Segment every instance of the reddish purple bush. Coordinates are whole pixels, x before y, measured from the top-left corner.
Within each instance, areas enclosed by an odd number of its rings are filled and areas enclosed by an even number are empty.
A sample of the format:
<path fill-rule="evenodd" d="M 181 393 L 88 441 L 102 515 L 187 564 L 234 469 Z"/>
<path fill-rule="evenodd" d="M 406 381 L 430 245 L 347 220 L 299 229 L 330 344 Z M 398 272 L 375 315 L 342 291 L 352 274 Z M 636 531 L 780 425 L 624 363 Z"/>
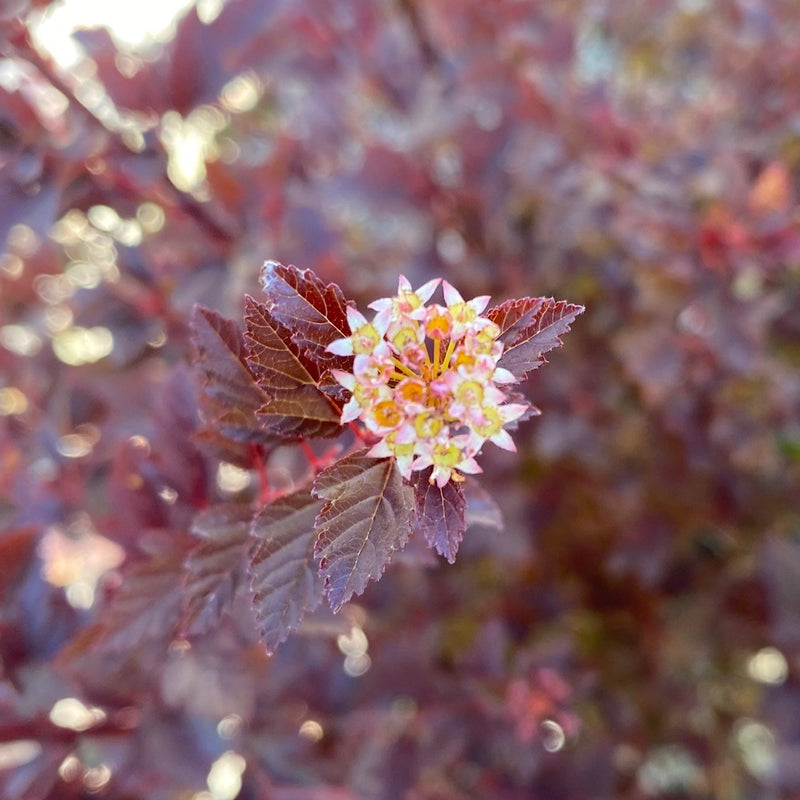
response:
<path fill-rule="evenodd" d="M 120 51 L 104 29 L 75 33 L 90 60 L 64 71 L 31 38 L 35 17 L 51 4 L 19 0 L 0 9 L 0 638 L 0 796 L 10 798 L 248 798 L 361 800 L 800 797 L 800 126 L 800 15 L 794 0 L 640 3 L 443 0 L 228 0 L 214 19 L 189 9 L 171 40 L 143 54 Z M 586 308 L 547 365 L 513 387 L 513 403 L 533 402 L 543 414 L 516 424 L 516 454 L 484 447 L 476 480 L 405 484 L 390 460 L 364 456 L 374 439 L 339 423 L 348 392 L 332 373 L 352 365 L 327 347 L 336 339 L 290 307 L 299 296 L 346 322 L 346 297 L 362 308 L 394 291 L 401 273 L 416 287 L 441 275 L 467 298 L 486 295 L 513 320 L 532 321 L 537 304 L 512 298 L 562 298 Z M 394 488 L 398 533 L 374 523 L 384 547 L 332 595 L 331 519 L 353 506 L 351 474 Z M 264 259 L 312 269 L 314 275 L 282 267 L 282 287 L 258 284 Z"/>

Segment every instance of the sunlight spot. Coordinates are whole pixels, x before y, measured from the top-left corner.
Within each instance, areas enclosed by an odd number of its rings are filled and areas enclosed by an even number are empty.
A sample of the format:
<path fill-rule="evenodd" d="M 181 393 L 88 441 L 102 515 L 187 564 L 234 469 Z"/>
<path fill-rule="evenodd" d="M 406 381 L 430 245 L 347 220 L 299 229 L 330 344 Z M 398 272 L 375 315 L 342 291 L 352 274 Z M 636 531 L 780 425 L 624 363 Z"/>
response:
<path fill-rule="evenodd" d="M 17 740 L 0 743 L 0 770 L 12 769 L 28 763 L 34 760 L 42 752 L 42 748 L 40 744 L 33 740 Z"/>
<path fill-rule="evenodd" d="M 241 730 L 243 723 L 242 718 L 236 714 L 229 714 L 221 719 L 217 726 L 217 733 L 220 738 L 229 740 L 235 737 Z"/>
<path fill-rule="evenodd" d="M 111 769 L 105 764 L 101 764 L 97 766 L 87 769 L 84 774 L 83 779 L 84 784 L 90 792 L 98 792 L 110 781 L 111 775 Z"/>
<path fill-rule="evenodd" d="M 337 645 L 339 649 L 345 656 L 343 668 L 346 674 L 352 677 L 358 677 L 366 673 L 371 668 L 371 658 L 367 655 L 368 645 L 368 640 L 362 628 L 358 625 L 354 625 L 348 634 L 340 634 L 337 638 Z"/>
<path fill-rule="evenodd" d="M 9 386 L 0 388 L 0 415 L 4 416 L 19 415 L 23 414 L 28 408 L 28 400 L 24 393 L 16 387 L 12 386 Z"/>
<path fill-rule="evenodd" d="M 548 719 L 541 722 L 542 738 L 542 746 L 548 752 L 556 752 L 562 749 L 566 740 L 565 734 L 562 728 L 557 722 Z"/>
<path fill-rule="evenodd" d="M 77 731 L 84 731 L 101 722 L 106 718 L 105 712 L 95 707 L 87 707 L 78 698 L 69 697 L 58 700 L 51 709 L 49 715 L 51 722 L 59 727 Z"/>
<path fill-rule="evenodd" d="M 467 253 L 467 246 L 465 241 L 461 234 L 456 230 L 452 229 L 446 229 L 439 234 L 437 238 L 436 245 L 437 253 L 443 261 L 449 264 L 455 264 L 463 261 Z"/>
<path fill-rule="evenodd" d="M 242 783 L 241 777 L 246 768 L 246 761 L 241 755 L 233 751 L 226 751 L 212 765 L 207 777 L 207 785 L 213 800 L 234 800 L 241 790 Z"/>
<path fill-rule="evenodd" d="M 65 305 L 55 305 L 45 309 L 45 326 L 50 334 L 54 334 L 62 331 L 68 328 L 72 325 L 74 318 L 71 308 Z"/>
<path fill-rule="evenodd" d="M 60 436 L 56 443 L 56 449 L 59 454 L 67 458 L 81 458 L 87 456 L 93 450 L 93 443 L 89 437 L 75 433 Z"/>
<path fill-rule="evenodd" d="M 65 588 L 65 595 L 70 605 L 74 608 L 82 610 L 88 610 L 93 606 L 95 598 L 95 593 L 94 586 L 87 581 L 81 579 L 76 581 Z"/>
<path fill-rule="evenodd" d="M 69 263 L 65 271 L 66 278 L 72 286 L 76 288 L 89 289 L 96 288 L 101 281 L 102 277 L 100 269 L 96 264 L 83 261 L 74 261 Z"/>
<path fill-rule="evenodd" d="M 235 494 L 244 490 L 250 485 L 251 477 L 249 471 L 240 468 L 233 464 L 222 462 L 218 465 L 216 480 L 218 488 L 223 492 L 229 494 Z"/>
<path fill-rule="evenodd" d="M 64 588 L 68 602 L 75 608 L 86 609 L 92 607 L 95 597 L 95 588 L 102 575 L 120 565 L 124 559 L 124 550 L 115 543 L 97 533 L 88 514 L 78 514 L 66 531 L 55 525 L 47 530 L 39 546 L 39 554 L 43 562 L 42 576 L 51 585 Z"/>
<path fill-rule="evenodd" d="M 100 326 L 85 328 L 76 326 L 63 331 L 57 334 L 52 341 L 52 346 L 55 354 L 59 360 L 66 364 L 74 366 L 94 363 L 109 355 L 113 349 L 113 336 L 107 328 Z"/>
<path fill-rule="evenodd" d="M 39 238 L 30 226 L 19 223 L 12 226 L 7 235 L 7 241 L 8 247 L 24 258 L 32 256 L 38 248 L 39 244 Z"/>
<path fill-rule="evenodd" d="M 33 288 L 42 301 L 48 304 L 55 305 L 63 302 L 72 296 L 74 292 L 74 288 L 70 282 L 66 275 L 58 275 L 40 274 L 33 280 Z"/>
<path fill-rule="evenodd" d="M 136 219 L 124 219 L 118 224 L 112 232 L 113 237 L 124 246 L 129 247 L 135 247 L 142 243 L 143 231 L 141 226 Z"/>
<path fill-rule="evenodd" d="M 785 682 L 788 674 L 788 665 L 785 657 L 777 648 L 769 646 L 761 649 L 749 660 L 747 667 L 749 676 L 754 680 L 760 683 L 775 685 L 779 685 Z"/>
<path fill-rule="evenodd" d="M 776 765 L 775 738 L 770 729 L 761 723 L 751 719 L 740 719 L 734 727 L 734 738 L 739 749 L 742 760 L 747 770 L 755 777 L 761 780 L 767 779 L 775 773 Z"/>
<path fill-rule="evenodd" d="M 355 655 L 349 655 L 345 658 L 343 666 L 344 672 L 351 677 L 359 677 L 365 674 L 371 668 L 371 658 L 366 653 Z"/>
<path fill-rule="evenodd" d="M 165 485 L 159 491 L 159 497 L 163 500 L 169 505 L 173 505 L 177 500 L 178 496 L 178 492 L 174 489 L 170 487 Z"/>
<path fill-rule="evenodd" d="M 59 778 L 68 783 L 77 780 L 80 776 L 82 769 L 82 765 L 78 757 L 74 754 L 70 754 L 62 761 L 58 769 Z"/>
<path fill-rule="evenodd" d="M 261 82 L 255 74 L 244 74 L 235 77 L 224 86 L 220 95 L 221 102 L 224 108 L 233 113 L 242 113 L 252 110 L 258 103 L 262 89 Z"/>
<path fill-rule="evenodd" d="M 173 34 L 175 21 L 181 13 L 192 5 L 192 0 L 139 0 L 135 3 L 111 2 L 107 0 L 65 0 L 47 8 L 40 21 L 34 28 L 36 41 L 48 51 L 61 66 L 70 67 L 79 60 L 81 51 L 70 35 L 74 29 L 106 27 L 121 48 L 130 50 L 145 49 L 155 42 L 168 40 Z"/>
<path fill-rule="evenodd" d="M 300 727 L 298 732 L 301 737 L 311 742 L 318 742 L 324 737 L 324 731 L 322 725 L 315 720 L 310 719 L 303 722 Z"/>
<path fill-rule="evenodd" d="M 637 771 L 637 782 L 642 792 L 648 795 L 683 794 L 704 783 L 702 771 L 696 762 L 692 754 L 682 747 L 674 745 L 654 748 Z"/>
<path fill-rule="evenodd" d="M 150 444 L 148 439 L 144 436 L 137 434 L 129 437 L 128 442 L 133 448 L 144 450 L 146 455 L 150 453 Z"/>
<path fill-rule="evenodd" d="M 0 258 L 0 268 L 5 276 L 11 280 L 16 280 L 20 278 L 24 270 L 24 261 L 17 255 L 9 253 L 5 253 Z"/>
<path fill-rule="evenodd" d="M 40 349 L 42 344 L 42 340 L 36 332 L 27 326 L 19 324 L 9 324 L 0 328 L 0 343 L 4 348 L 17 355 L 22 356 L 34 356 Z"/>
<path fill-rule="evenodd" d="M 161 230 L 165 223 L 165 214 L 163 208 L 155 203 L 151 202 L 143 202 L 137 209 L 135 216 L 145 233 L 155 233 Z"/>
<path fill-rule="evenodd" d="M 95 205 L 88 210 L 87 215 L 89 222 L 101 231 L 110 232 L 119 224 L 120 218 L 117 212 L 111 207 L 104 205 Z"/>
<path fill-rule="evenodd" d="M 368 640 L 362 628 L 358 626 L 354 626 L 348 634 L 340 634 L 337 638 L 337 645 L 340 651 L 345 655 L 361 655 L 367 652 L 368 648 Z"/>

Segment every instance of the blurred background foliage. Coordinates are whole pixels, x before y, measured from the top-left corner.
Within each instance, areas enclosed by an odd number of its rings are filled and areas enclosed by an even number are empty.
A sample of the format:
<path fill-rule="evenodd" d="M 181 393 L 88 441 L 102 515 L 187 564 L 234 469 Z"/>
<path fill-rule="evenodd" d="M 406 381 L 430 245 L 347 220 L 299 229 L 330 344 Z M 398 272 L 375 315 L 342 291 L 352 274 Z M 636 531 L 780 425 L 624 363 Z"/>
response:
<path fill-rule="evenodd" d="M 636 0 L 252 0 L 108 3 L 13 0 L 0 9 L 0 794 L 9 798 L 326 798 L 791 798 L 800 796 L 800 7 L 795 0 Z M 207 594 L 199 583 L 197 512 L 211 502 L 250 503 L 258 482 L 246 461 L 220 458 L 198 436 L 187 319 L 197 301 L 238 319 L 265 257 L 312 268 L 361 304 L 392 291 L 401 272 L 415 283 L 443 275 L 467 295 L 554 295 L 588 306 L 547 368 L 534 374 L 525 390 L 544 415 L 521 426 L 518 456 L 487 450 L 482 485 L 504 512 L 502 531 L 486 524 L 495 512 L 487 499 L 454 567 L 409 552 L 338 617 L 318 613 L 270 659 L 264 653 L 232 567 L 230 581 Z M 291 482 L 293 449 L 270 456 L 270 480 Z"/>

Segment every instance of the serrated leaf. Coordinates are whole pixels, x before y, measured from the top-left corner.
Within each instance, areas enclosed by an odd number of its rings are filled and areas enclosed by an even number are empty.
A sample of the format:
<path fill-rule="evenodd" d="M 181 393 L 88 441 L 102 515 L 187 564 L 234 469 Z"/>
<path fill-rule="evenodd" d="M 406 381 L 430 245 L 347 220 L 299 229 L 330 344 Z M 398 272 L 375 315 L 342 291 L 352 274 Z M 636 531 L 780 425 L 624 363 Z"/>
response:
<path fill-rule="evenodd" d="M 505 302 L 488 310 L 487 316 L 501 328 L 499 339 L 506 346 L 498 364 L 522 380 L 528 372 L 537 368 L 546 361 L 543 354 L 562 344 L 560 337 L 569 330 L 576 317 L 584 311 L 584 307 L 564 301 L 556 301 L 552 298 L 535 298 L 528 297 Z"/>
<path fill-rule="evenodd" d="M 203 632 L 215 626 L 223 615 L 231 612 L 236 594 L 243 585 L 247 552 L 250 546 L 249 529 L 253 513 L 249 505 L 221 504 L 198 513 L 192 525 L 192 533 L 203 540 L 188 556 L 185 563 L 182 617 L 182 627 L 194 633 Z"/>
<path fill-rule="evenodd" d="M 281 498 L 267 506 L 254 517 L 250 530 L 251 535 L 259 541 L 251 553 L 249 570 L 252 600 L 262 637 L 268 651 L 272 653 L 291 631 L 297 628 L 306 613 L 317 608 L 323 593 L 323 585 L 313 557 L 315 535 L 314 522 L 324 503 L 313 498 L 309 491 L 304 490 Z"/>
<path fill-rule="evenodd" d="M 368 581 L 378 579 L 395 551 L 404 547 L 410 535 L 413 509 L 413 489 L 405 485 L 393 459 L 375 459 L 366 456 L 363 450 L 337 462 L 318 476 L 313 487 L 314 495 L 327 501 L 316 521 L 318 535 L 314 554 L 320 559 L 320 574 L 325 582 L 327 599 L 335 612 L 355 594 L 362 594 Z"/>
<path fill-rule="evenodd" d="M 244 339 L 237 325 L 214 311 L 197 305 L 193 311 L 192 322 L 194 350 L 194 365 L 203 377 L 201 411 L 209 430 L 217 429 L 221 434 L 238 442 L 269 443 L 274 439 L 260 425 L 256 412 L 269 400 L 267 396 L 259 387 L 247 363 Z"/>
<path fill-rule="evenodd" d="M 291 265 L 287 266 L 269 260 L 262 269 L 261 284 L 266 296 L 265 303 L 276 322 L 290 330 L 293 343 L 318 366 L 320 378 L 329 369 L 351 370 L 352 357 L 337 356 L 326 351 L 327 346 L 335 340 L 349 336 L 351 332 L 346 314 L 347 302 L 340 288 L 335 284 L 325 284 L 310 270 L 300 270 Z"/>
<path fill-rule="evenodd" d="M 442 487 L 430 483 L 428 478 L 431 473 L 431 468 L 417 475 L 414 486 L 415 510 L 415 524 L 418 531 L 422 532 L 430 546 L 447 559 L 450 564 L 455 562 L 457 552 L 467 526 L 465 518 L 466 504 L 464 492 L 461 485 L 450 481 Z"/>
<path fill-rule="evenodd" d="M 257 412 L 264 425 L 274 432 L 284 437 L 333 436 L 341 430 L 340 411 L 326 394 L 317 389 L 318 372 L 315 365 L 306 358 L 292 341 L 287 329 L 278 323 L 265 305 L 248 296 L 246 300 L 246 314 L 248 363 L 267 399 Z"/>

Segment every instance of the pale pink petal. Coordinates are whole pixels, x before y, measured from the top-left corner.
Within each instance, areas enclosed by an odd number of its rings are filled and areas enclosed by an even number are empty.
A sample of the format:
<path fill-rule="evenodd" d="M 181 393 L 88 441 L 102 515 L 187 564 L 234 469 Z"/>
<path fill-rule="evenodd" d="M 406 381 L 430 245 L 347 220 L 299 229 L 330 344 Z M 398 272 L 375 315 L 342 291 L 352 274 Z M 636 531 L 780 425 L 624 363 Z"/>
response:
<path fill-rule="evenodd" d="M 515 404 L 511 403 L 500 407 L 499 412 L 500 416 L 504 423 L 504 424 L 515 420 L 524 415 L 531 407 L 527 404 Z"/>
<path fill-rule="evenodd" d="M 496 367 L 492 375 L 492 379 L 495 383 L 502 384 L 509 384 L 518 382 L 517 377 L 507 369 L 500 367 Z"/>
<path fill-rule="evenodd" d="M 427 282 L 416 291 L 417 296 L 422 300 L 423 304 L 429 300 L 436 290 L 443 279 L 437 278 Z"/>
<path fill-rule="evenodd" d="M 348 372 L 332 368 L 331 373 L 335 380 L 342 386 L 351 391 L 354 390 L 356 383 L 356 379 L 354 375 Z"/>
<path fill-rule="evenodd" d="M 482 468 L 479 465 L 471 456 L 470 458 L 465 459 L 458 464 L 457 469 L 462 472 L 469 474 L 478 474 L 483 472 Z"/>
<path fill-rule="evenodd" d="M 362 414 L 362 409 L 354 397 L 343 407 L 340 422 L 340 424 L 346 424 L 356 419 Z"/>
<path fill-rule="evenodd" d="M 465 302 L 462 296 L 450 283 L 443 279 L 442 283 L 445 301 L 448 307 L 449 306 Z"/>
<path fill-rule="evenodd" d="M 405 276 L 401 274 L 398 280 L 398 289 L 397 293 L 400 297 L 403 293 L 412 291 L 412 286 L 409 280 Z"/>
<path fill-rule="evenodd" d="M 392 457 L 393 453 L 385 439 L 380 441 L 372 447 L 369 450 L 366 455 L 370 457 L 379 458 Z"/>
<path fill-rule="evenodd" d="M 352 306 L 346 306 L 346 315 L 352 332 L 369 323 L 362 313 Z"/>
<path fill-rule="evenodd" d="M 368 308 L 378 311 L 383 311 L 392 308 L 393 302 L 393 298 L 380 298 L 368 304 Z"/>
<path fill-rule="evenodd" d="M 517 450 L 515 443 L 509 433 L 506 430 L 502 429 L 496 434 L 491 436 L 489 440 L 499 447 L 512 452 L 516 452 Z"/>
<path fill-rule="evenodd" d="M 326 348 L 326 351 L 336 355 L 344 356 L 353 354 L 353 341 L 349 338 L 343 338 L 332 341 Z"/>
<path fill-rule="evenodd" d="M 477 313 L 475 314 L 481 314 L 487 306 L 490 300 L 490 295 L 486 295 L 482 296 L 479 296 L 468 301 L 467 305 Z"/>

